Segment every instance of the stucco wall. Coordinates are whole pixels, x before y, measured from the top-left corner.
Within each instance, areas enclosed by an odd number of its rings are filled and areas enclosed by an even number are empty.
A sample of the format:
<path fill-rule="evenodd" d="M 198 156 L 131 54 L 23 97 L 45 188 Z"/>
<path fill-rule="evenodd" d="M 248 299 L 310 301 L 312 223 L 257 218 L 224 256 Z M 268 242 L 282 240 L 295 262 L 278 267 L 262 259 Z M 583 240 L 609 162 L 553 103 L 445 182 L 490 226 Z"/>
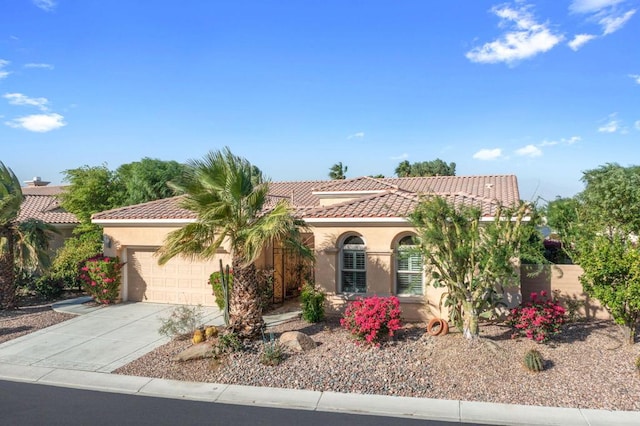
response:
<path fill-rule="evenodd" d="M 357 296 L 341 294 L 339 277 L 340 261 L 340 244 L 347 235 L 360 235 L 365 242 L 366 250 L 366 271 L 367 295 L 389 296 L 395 294 L 395 258 L 394 249 L 401 238 L 415 233 L 414 228 L 407 224 L 389 224 L 385 226 L 378 224 L 370 226 L 359 224 L 346 224 L 342 226 L 323 226 L 314 224 L 312 229 L 314 234 L 316 261 L 315 277 L 316 283 L 327 293 L 329 313 L 336 315 L 342 312 L 347 302 Z M 423 320 L 436 315 L 440 316 L 438 307 L 443 290 L 427 285 L 425 289 L 425 296 L 399 296 L 403 315 L 406 320 Z M 446 311 L 441 314 L 446 315 Z"/>
<path fill-rule="evenodd" d="M 523 265 L 521 269 L 521 285 L 523 297 L 527 300 L 532 292 L 539 292 L 543 290 L 551 294 L 556 291 L 560 300 L 566 305 L 567 300 L 584 304 L 579 310 L 580 315 L 587 318 L 609 319 L 610 315 L 598 302 L 584 293 L 579 277 L 583 272 L 582 268 L 577 265 Z M 537 275 L 530 276 L 533 272 Z"/>

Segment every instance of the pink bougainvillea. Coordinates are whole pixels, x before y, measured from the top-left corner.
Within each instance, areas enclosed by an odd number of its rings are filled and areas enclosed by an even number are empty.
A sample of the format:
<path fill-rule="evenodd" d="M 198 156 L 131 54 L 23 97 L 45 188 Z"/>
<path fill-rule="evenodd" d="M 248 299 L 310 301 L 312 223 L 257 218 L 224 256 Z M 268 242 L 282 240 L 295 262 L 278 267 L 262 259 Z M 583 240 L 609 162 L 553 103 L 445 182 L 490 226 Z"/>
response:
<path fill-rule="evenodd" d="M 529 302 L 523 303 L 517 307 L 511 310 L 506 323 L 515 329 L 512 337 L 524 336 L 537 342 L 546 342 L 552 336 L 560 333 L 561 327 L 566 321 L 566 313 L 564 308 L 556 301 L 547 297 L 547 292 L 543 290 L 539 295 L 536 293 L 531 293 Z"/>
<path fill-rule="evenodd" d="M 109 304 L 113 303 L 118 299 L 120 291 L 121 275 L 122 264 L 117 257 L 110 257 L 100 254 L 84 261 L 80 269 L 80 278 L 84 284 L 84 290 L 92 296 L 96 302 L 103 304 Z"/>
<path fill-rule="evenodd" d="M 393 336 L 395 331 L 401 328 L 399 301 L 397 297 L 382 297 L 375 296 L 366 298 L 359 298 L 348 305 L 344 315 L 340 322 L 342 327 L 348 331 L 361 342 L 379 347 L 382 339 Z"/>

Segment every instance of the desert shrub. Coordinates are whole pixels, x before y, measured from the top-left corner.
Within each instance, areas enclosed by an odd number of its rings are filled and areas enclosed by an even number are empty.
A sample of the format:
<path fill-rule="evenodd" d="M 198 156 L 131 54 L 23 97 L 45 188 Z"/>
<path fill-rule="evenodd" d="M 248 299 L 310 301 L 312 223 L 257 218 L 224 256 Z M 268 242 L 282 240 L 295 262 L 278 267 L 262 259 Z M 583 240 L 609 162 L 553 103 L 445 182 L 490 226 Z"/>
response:
<path fill-rule="evenodd" d="M 33 283 L 34 289 L 36 294 L 46 299 L 53 299 L 60 296 L 64 289 L 64 281 L 60 279 L 54 278 L 50 276 L 42 276 L 35 279 Z"/>
<path fill-rule="evenodd" d="M 168 318 L 161 319 L 161 326 L 158 331 L 161 335 L 171 338 L 190 336 L 201 325 L 202 319 L 202 309 L 201 305 L 195 306 L 180 305 L 174 309 Z"/>
<path fill-rule="evenodd" d="M 96 239 L 95 236 L 84 235 L 73 237 L 65 241 L 64 246 L 57 251 L 52 263 L 49 273 L 52 278 L 59 279 L 68 287 L 76 287 L 80 288 L 82 285 L 82 281 L 80 277 L 80 268 L 85 260 L 99 254 L 102 250 L 102 243 L 101 239 Z"/>
<path fill-rule="evenodd" d="M 315 323 L 322 321 L 325 316 L 325 309 L 324 305 L 326 297 L 325 293 L 318 288 L 311 282 L 306 282 L 302 288 L 301 295 L 302 317 L 306 322 Z"/>
<path fill-rule="evenodd" d="M 401 328 L 399 300 L 396 296 L 386 297 L 382 297 L 375 296 L 366 298 L 359 298 L 348 305 L 343 317 L 340 321 L 342 327 L 348 331 L 361 342 L 362 342 L 380 347 L 380 343 L 383 338 L 393 336 L 395 331 Z"/>
<path fill-rule="evenodd" d="M 217 354 L 226 353 L 236 352 L 243 349 L 243 345 L 240 339 L 236 333 L 232 332 L 229 332 L 219 335 L 217 344 L 214 349 Z"/>
<path fill-rule="evenodd" d="M 551 336 L 556 335 L 561 332 L 561 327 L 566 321 L 566 313 L 564 308 L 554 299 L 548 298 L 546 291 L 541 291 L 539 296 L 537 293 L 531 293 L 529 302 L 523 303 L 519 306 L 510 310 L 507 320 L 507 324 L 515 329 L 512 337 L 523 336 L 538 342 L 546 342 Z"/>
<path fill-rule="evenodd" d="M 92 296 L 97 303 L 106 304 L 110 304 L 115 302 L 119 298 L 121 281 L 121 270 L 123 265 L 117 257 L 111 257 L 101 254 L 86 260 L 80 270 L 80 279 L 82 280 L 84 289 L 88 294 Z"/>
<path fill-rule="evenodd" d="M 260 356 L 260 362 L 265 365 L 274 366 L 279 365 L 283 361 L 285 357 L 285 352 L 284 347 L 276 338 L 275 340 L 272 332 L 267 340 L 263 334 L 263 343 L 262 350 Z"/>

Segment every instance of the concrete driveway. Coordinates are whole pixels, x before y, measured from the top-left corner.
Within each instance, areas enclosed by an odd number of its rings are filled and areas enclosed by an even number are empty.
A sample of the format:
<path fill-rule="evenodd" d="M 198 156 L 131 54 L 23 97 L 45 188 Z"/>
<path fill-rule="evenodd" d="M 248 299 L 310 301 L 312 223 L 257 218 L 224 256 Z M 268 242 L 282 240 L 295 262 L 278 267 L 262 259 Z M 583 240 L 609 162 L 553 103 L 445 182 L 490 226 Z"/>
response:
<path fill-rule="evenodd" d="M 79 315 L 72 319 L 4 343 L 0 345 L 0 363 L 28 366 L 58 368 L 109 373 L 151 351 L 170 340 L 157 333 L 163 319 L 170 315 L 175 305 L 145 303 L 124 303 L 116 305 L 99 307 L 82 304 L 87 299 L 82 299 L 53 305 L 55 310 Z M 218 325 L 224 324 L 221 312 L 215 307 L 203 307 L 203 324 Z"/>

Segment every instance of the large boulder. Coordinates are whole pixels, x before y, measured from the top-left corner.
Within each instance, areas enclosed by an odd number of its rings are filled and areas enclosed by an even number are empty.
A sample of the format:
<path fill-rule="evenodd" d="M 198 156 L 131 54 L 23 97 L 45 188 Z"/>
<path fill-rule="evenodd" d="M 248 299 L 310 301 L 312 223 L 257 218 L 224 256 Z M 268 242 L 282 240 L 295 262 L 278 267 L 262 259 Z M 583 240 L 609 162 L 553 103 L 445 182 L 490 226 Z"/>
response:
<path fill-rule="evenodd" d="M 309 351 L 315 348 L 316 344 L 312 338 L 305 334 L 301 332 L 297 331 L 289 331 L 282 334 L 279 339 L 280 343 L 285 346 L 297 352 Z"/>
<path fill-rule="evenodd" d="M 171 359 L 174 361 L 184 361 L 207 358 L 211 358 L 214 356 L 213 349 L 213 342 L 203 342 L 198 344 L 193 345 L 176 355 Z"/>

